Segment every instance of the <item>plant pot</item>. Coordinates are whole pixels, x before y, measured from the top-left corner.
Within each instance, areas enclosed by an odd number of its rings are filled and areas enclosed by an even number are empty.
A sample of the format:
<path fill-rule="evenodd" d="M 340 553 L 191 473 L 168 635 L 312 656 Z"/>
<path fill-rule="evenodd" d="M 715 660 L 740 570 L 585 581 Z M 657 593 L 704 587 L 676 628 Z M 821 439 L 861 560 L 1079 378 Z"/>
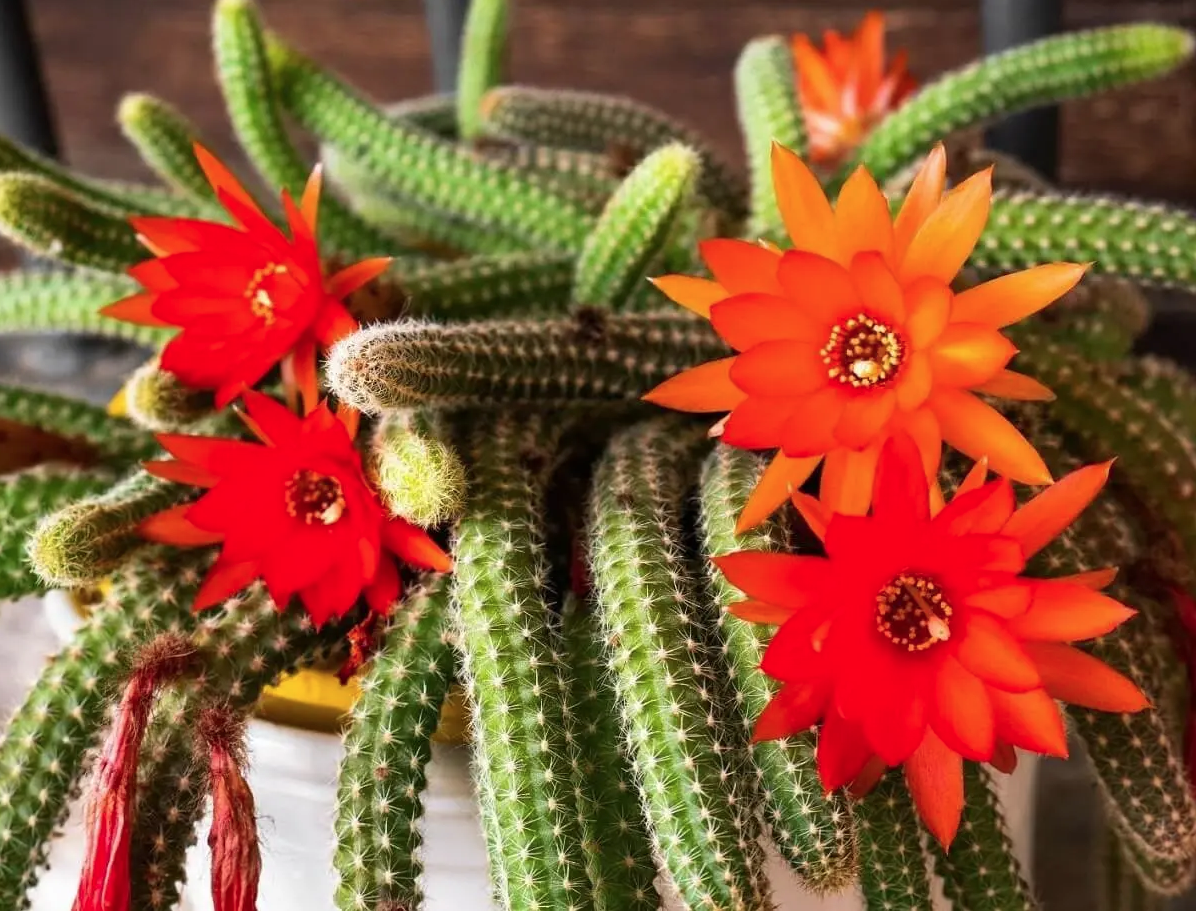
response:
<path fill-rule="evenodd" d="M 341 754 L 341 739 L 334 733 L 256 718 L 248 726 L 249 782 L 255 794 L 263 849 L 263 869 L 258 911 L 336 911 L 332 897 L 337 880 L 331 866 L 336 773 Z M 423 911 L 482 911 L 491 907 L 485 844 L 470 775 L 468 747 L 434 743 L 424 825 L 424 887 L 427 896 Z M 77 806 L 63 837 L 56 842 L 50 855 L 51 868 L 33 894 L 32 911 L 61 911 L 72 899 L 83 854 L 81 815 Z M 1010 834 L 1023 869 L 1029 868 L 1033 835 L 1034 786 L 1038 762 L 1025 754 L 1016 774 L 1001 781 L 1001 797 Z M 780 857 L 769 850 L 769 865 L 777 911 L 863 911 L 863 904 L 853 890 L 820 899 L 805 891 Z M 181 906 L 182 911 L 211 911 L 205 820 L 187 860 L 188 883 Z M 79 621 L 79 612 L 68 593 L 52 592 L 44 599 L 47 618 L 60 637 L 68 640 Z M 684 911 L 676 897 L 667 897 L 664 911 Z M 940 889 L 936 889 L 935 911 L 949 911 Z"/>

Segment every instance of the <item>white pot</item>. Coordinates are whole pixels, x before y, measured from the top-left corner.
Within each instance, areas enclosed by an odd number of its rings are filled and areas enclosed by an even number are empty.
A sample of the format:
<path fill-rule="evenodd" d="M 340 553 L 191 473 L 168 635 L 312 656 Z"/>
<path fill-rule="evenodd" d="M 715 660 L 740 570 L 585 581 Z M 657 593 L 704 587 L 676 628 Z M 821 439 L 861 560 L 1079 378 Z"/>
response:
<path fill-rule="evenodd" d="M 255 720 L 249 725 L 250 783 L 256 798 L 263 849 L 263 868 L 258 911 L 335 911 L 332 896 L 336 880 L 331 867 L 335 780 L 342 747 L 338 737 Z M 485 845 L 468 767 L 468 749 L 433 745 L 424 833 L 426 911 L 454 911 L 491 908 Z M 54 845 L 50 855 L 51 868 L 32 894 L 32 911 L 61 911 L 72 900 L 83 855 L 81 816 L 76 807 L 65 833 Z M 1000 794 L 1012 840 L 1024 871 L 1029 869 L 1033 830 L 1034 785 L 1038 762 L 1024 754 L 1017 773 L 1001 782 Z M 770 865 L 777 911 L 863 911 L 863 903 L 853 890 L 822 899 L 805 892 L 782 859 L 770 851 Z M 205 822 L 188 860 L 188 883 L 182 906 L 183 911 L 210 911 Z M 67 638 L 78 621 L 67 597 L 53 592 L 46 600 L 47 618 Z M 936 883 L 935 911 L 949 911 Z M 664 904 L 667 911 L 682 911 L 683 906 L 673 897 Z"/>

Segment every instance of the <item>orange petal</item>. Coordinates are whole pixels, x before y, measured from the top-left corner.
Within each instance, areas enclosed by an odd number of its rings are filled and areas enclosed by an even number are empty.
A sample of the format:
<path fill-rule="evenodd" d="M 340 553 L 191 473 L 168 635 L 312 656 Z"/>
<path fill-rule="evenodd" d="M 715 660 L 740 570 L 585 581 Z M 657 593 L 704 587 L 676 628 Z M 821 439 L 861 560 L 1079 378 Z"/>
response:
<path fill-rule="evenodd" d="M 839 443 L 852 449 L 859 450 L 873 443 L 886 427 L 896 408 L 896 395 L 887 391 L 881 390 L 849 397 L 834 431 L 835 436 Z"/>
<path fill-rule="evenodd" d="M 319 397 L 316 358 L 316 347 L 314 339 L 307 337 L 295 344 L 294 350 L 282 360 L 282 375 L 287 394 L 288 403 L 292 403 L 293 395 L 297 394 L 298 398 L 302 405 L 302 414 L 308 414 L 318 405 Z"/>
<path fill-rule="evenodd" d="M 1075 705 L 1108 712 L 1136 712 L 1149 707 L 1150 701 L 1133 682 L 1096 658 L 1072 646 L 1057 642 L 1035 642 L 1024 643 L 1025 651 L 1036 664 L 1042 679 L 1042 686 L 1053 698 Z"/>
<path fill-rule="evenodd" d="M 934 377 L 929 360 L 924 352 L 916 351 L 910 354 L 902 366 L 894 389 L 896 404 L 903 411 L 910 412 L 924 404 L 933 387 Z"/>
<path fill-rule="evenodd" d="M 901 262 L 912 241 L 930 214 L 939 205 L 946 179 L 946 155 L 944 145 L 940 142 L 933 147 L 912 183 L 894 223 L 894 254 L 896 262 Z"/>
<path fill-rule="evenodd" d="M 825 387 L 816 393 L 797 399 L 782 428 L 780 443 L 785 454 L 794 457 L 821 456 L 836 445 L 834 431 L 843 413 L 845 400 L 839 390 L 831 387 Z"/>
<path fill-rule="evenodd" d="M 870 505 L 880 447 L 875 445 L 864 450 L 854 451 L 840 448 L 832 451 L 826 457 L 821 480 L 820 499 L 830 511 L 848 515 L 865 515 Z"/>
<path fill-rule="evenodd" d="M 746 622 L 771 625 L 778 625 L 783 623 L 791 617 L 795 612 L 794 608 L 756 600 L 745 600 L 727 605 L 726 612 Z"/>
<path fill-rule="evenodd" d="M 685 275 L 665 275 L 650 280 L 652 284 L 671 300 L 701 316 L 709 318 L 711 306 L 729 296 L 727 290 L 717 282 L 702 278 Z"/>
<path fill-rule="evenodd" d="M 930 833 L 945 849 L 949 848 L 957 832 L 963 808 L 964 794 L 961 756 L 947 747 L 933 731 L 928 730 L 921 745 L 905 764 L 905 778 L 919 815 Z"/>
<path fill-rule="evenodd" d="M 775 449 L 781 444 L 783 431 L 793 412 L 802 402 L 803 398 L 769 398 L 752 396 L 746 399 L 709 432 L 711 437 L 720 437 L 727 445 L 747 449 Z"/>
<path fill-rule="evenodd" d="M 1010 632 L 1022 639 L 1069 642 L 1105 635 L 1138 613 L 1116 600 L 1084 586 L 1055 580 L 1044 580 L 1034 585 L 1034 596 L 1028 611 L 1012 620 L 1008 626 Z"/>
<path fill-rule="evenodd" d="M 821 501 L 810 495 L 795 490 L 791 495 L 791 500 L 811 531 L 820 540 L 824 542 L 831 516 L 830 512 Z"/>
<path fill-rule="evenodd" d="M 451 571 L 453 564 L 452 560 L 431 538 L 423 529 L 401 518 L 391 518 L 382 528 L 382 540 L 385 547 L 402 561 L 410 566 L 442 573 Z"/>
<path fill-rule="evenodd" d="M 876 252 L 864 252 L 855 254 L 850 264 L 849 272 L 863 308 L 871 315 L 890 321 L 896 327 L 900 327 L 906 316 L 903 292 L 882 255 Z"/>
<path fill-rule="evenodd" d="M 345 428 L 351 440 L 355 439 L 360 425 L 361 413 L 358 409 L 354 408 L 343 402 L 339 402 L 337 406 L 336 418 Z"/>
<path fill-rule="evenodd" d="M 976 461 L 955 492 L 956 498 L 964 494 L 981 488 L 986 481 L 988 469 L 988 461 L 986 457 Z"/>
<path fill-rule="evenodd" d="M 737 521 L 735 534 L 741 534 L 759 525 L 775 512 L 809 477 L 820 462 L 820 457 L 792 458 L 779 451 L 772 460 L 749 497 Z"/>
<path fill-rule="evenodd" d="M 1117 578 L 1118 570 L 1117 566 L 1104 568 L 1057 578 L 1052 581 L 1065 582 L 1071 584 L 1080 585 L 1095 591 L 1103 589 L 1112 583 Z"/>
<path fill-rule="evenodd" d="M 876 251 L 880 257 L 891 258 L 893 245 L 893 227 L 888 202 L 865 166 L 860 165 L 845 182 L 835 204 L 835 221 L 840 241 L 845 251 Z"/>
<path fill-rule="evenodd" d="M 700 254 L 716 280 L 730 295 L 749 293 L 781 294 L 776 275 L 780 257 L 773 251 L 760 245 L 737 239 L 716 238 L 702 241 L 699 245 Z"/>
<path fill-rule="evenodd" d="M 824 345 L 828 334 L 826 327 L 819 324 L 795 302 L 786 297 L 756 293 L 748 293 L 727 298 L 711 306 L 710 319 L 715 330 L 734 350 L 743 351 L 763 342 L 782 338 Z"/>
<path fill-rule="evenodd" d="M 339 300 L 329 299 L 321 308 L 312 327 L 312 333 L 322 349 L 327 350 L 341 340 L 359 329 L 360 325 L 344 305 Z"/>
<path fill-rule="evenodd" d="M 997 331 L 978 324 L 953 322 L 949 324 L 928 351 L 935 382 L 958 387 L 971 387 L 987 381 L 999 373 L 1017 352 L 1012 343 Z"/>
<path fill-rule="evenodd" d="M 199 143 L 195 143 L 193 148 L 197 161 L 213 189 L 224 192 L 238 202 L 260 215 L 261 209 L 228 168 L 214 155 Z"/>
<path fill-rule="evenodd" d="M 1033 598 L 1033 585 L 1026 581 L 979 590 L 965 597 L 962 602 L 969 607 L 984 610 L 998 617 L 1009 619 L 1023 615 L 1029 608 Z"/>
<path fill-rule="evenodd" d="M 215 544 L 223 540 L 223 533 L 214 533 L 200 529 L 185 517 L 192 504 L 184 504 L 166 510 L 149 517 L 140 523 L 137 530 L 142 536 L 153 542 L 185 547 Z"/>
<path fill-rule="evenodd" d="M 176 460 L 154 460 L 141 463 L 146 472 L 156 477 L 177 483 L 201 487 L 213 487 L 219 480 L 218 476 L 198 466 Z"/>
<path fill-rule="evenodd" d="M 995 328 L 1011 325 L 1039 311 L 1072 289 L 1081 279 L 1089 266 L 1070 263 L 1049 263 L 993 279 L 957 294 L 953 310 L 953 320 L 979 323 Z"/>
<path fill-rule="evenodd" d="M 829 560 L 819 557 L 757 551 L 741 551 L 712 558 L 713 562 L 731 584 L 751 598 L 786 607 L 794 611 L 807 607 L 814 603 L 831 577 Z"/>
<path fill-rule="evenodd" d="M 700 365 L 683 372 L 665 381 L 643 396 L 643 400 L 659 406 L 679 411 L 699 413 L 730 411 L 746 399 L 746 394 L 731 382 L 730 371 L 737 357 L 729 357 Z"/>
<path fill-rule="evenodd" d="M 828 383 L 827 369 L 821 357 L 817 344 L 784 339 L 760 342 L 735 358 L 730 371 L 731 381 L 740 389 L 752 395 L 781 396 L 798 396 L 814 392 Z"/>
<path fill-rule="evenodd" d="M 927 403 L 938 419 L 946 442 L 957 450 L 974 459 L 987 458 L 991 469 L 996 473 L 1021 483 L 1040 485 L 1050 483 L 1051 477 L 1048 469 L 1034 448 L 1016 428 L 997 411 L 968 392 L 944 387 L 933 391 Z"/>
<path fill-rule="evenodd" d="M 830 110 L 838 110 L 840 101 L 840 92 L 837 82 L 824 57 L 814 46 L 806 35 L 796 35 L 791 46 L 802 92 L 817 107 Z"/>
<path fill-rule="evenodd" d="M 930 719 L 931 727 L 945 744 L 968 759 L 983 761 L 990 758 L 994 745 L 994 722 L 992 706 L 985 685 L 953 658 L 946 657 L 936 673 Z"/>
<path fill-rule="evenodd" d="M 936 478 L 941 461 L 942 451 L 942 437 L 937 418 L 929 409 L 920 408 L 902 415 L 898 415 L 894 422 L 894 430 L 900 430 L 910 435 L 914 440 L 922 457 L 924 467 L 928 478 Z"/>
<path fill-rule="evenodd" d="M 787 231 L 795 249 L 814 253 L 839 261 L 839 248 L 833 210 L 818 180 L 798 155 L 775 142 L 772 147 L 772 172 L 776 199 Z"/>
<path fill-rule="evenodd" d="M 1018 401 L 1053 401 L 1056 396 L 1049 388 L 1030 377 L 1004 368 L 990 379 L 973 387 L 973 392 Z"/>
<path fill-rule="evenodd" d="M 1024 693 L 1011 693 L 990 687 L 989 694 L 992 705 L 997 737 L 1009 744 L 1035 752 L 1066 759 L 1068 753 L 1066 730 L 1057 704 L 1044 689 L 1036 688 Z"/>
<path fill-rule="evenodd" d="M 883 76 L 884 64 L 884 18 L 882 13 L 876 10 L 870 10 L 863 18 L 853 37 L 853 43 L 855 51 L 855 62 L 857 66 L 858 91 L 860 99 L 871 99 L 879 88 Z"/>
<path fill-rule="evenodd" d="M 814 340 L 824 345 L 831 326 L 847 316 L 855 315 L 861 307 L 861 299 L 850 272 L 840 264 L 822 255 L 800 250 L 790 250 L 782 256 L 777 274 L 786 295 L 800 306 L 804 315 L 824 329 Z"/>
<path fill-rule="evenodd" d="M 301 215 L 310 233 L 314 236 L 317 231 L 319 202 L 323 181 L 323 167 L 321 163 L 317 163 L 312 170 L 307 180 L 301 197 L 300 210 Z"/>
<path fill-rule="evenodd" d="M 975 612 L 968 615 L 965 623 L 954 623 L 951 632 L 954 639 L 957 627 L 962 626 L 961 635 L 956 647 L 955 656 L 963 666 L 976 676 L 995 687 L 1012 692 L 1025 692 L 1041 686 L 1038 670 L 1020 643 L 1007 632 L 1000 621 L 985 614 Z"/>
<path fill-rule="evenodd" d="M 1001 533 L 1016 538 L 1021 544 L 1027 560 L 1060 534 L 1097 496 L 1107 481 L 1113 461 L 1086 466 L 1071 473 L 1041 492 L 1015 512 Z"/>
<path fill-rule="evenodd" d="M 909 315 L 905 324 L 906 340 L 916 349 L 925 348 L 935 341 L 947 326 L 950 317 L 953 295 L 949 287 L 936 279 L 920 278 L 905 287 L 906 304 Z"/>
<path fill-rule="evenodd" d="M 972 176 L 945 196 L 940 204 L 927 218 L 911 242 L 901 265 L 899 274 L 903 284 L 920 277 L 929 276 L 948 284 L 953 280 L 972 252 L 987 222 L 991 205 L 992 192 L 991 181 L 992 169 L 988 168 Z"/>
<path fill-rule="evenodd" d="M 394 259 L 390 257 L 377 257 L 359 261 L 337 272 L 327 280 L 326 289 L 329 295 L 340 300 L 386 272 Z"/>
<path fill-rule="evenodd" d="M 152 307 L 158 295 L 150 293 L 139 293 L 107 305 L 99 310 L 101 315 L 118 320 L 139 325 L 154 327 L 169 327 L 173 325 L 153 316 Z"/>

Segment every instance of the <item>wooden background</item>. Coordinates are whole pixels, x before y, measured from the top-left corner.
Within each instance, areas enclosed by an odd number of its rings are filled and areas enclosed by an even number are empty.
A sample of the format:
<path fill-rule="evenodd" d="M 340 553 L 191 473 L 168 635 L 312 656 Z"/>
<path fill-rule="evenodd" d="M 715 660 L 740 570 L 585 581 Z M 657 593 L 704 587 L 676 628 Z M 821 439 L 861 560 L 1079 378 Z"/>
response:
<path fill-rule="evenodd" d="M 924 78 L 972 60 L 979 52 L 977 4 L 969 0 L 738 0 L 517 0 L 513 63 L 514 81 L 626 93 L 663 107 L 702 128 L 728 154 L 738 157 L 739 143 L 732 101 L 731 70 L 743 42 L 759 34 L 851 27 L 869 6 L 885 8 L 890 21 L 890 45 L 909 48 L 915 73 Z M 211 0 L 31 0 L 31 10 L 67 159 L 81 168 L 108 177 L 142 177 L 140 165 L 113 122 L 115 107 L 124 92 L 148 90 L 174 103 L 198 123 L 209 141 L 227 155 L 234 152 L 211 67 L 208 24 Z M 1066 184 L 1196 202 L 1196 68 L 1190 66 L 1164 80 L 1065 106 L 1062 179 Z M 269 24 L 307 52 L 379 99 L 394 100 L 431 90 L 431 68 L 421 0 L 259 0 Z M 1068 28 L 1144 19 L 1196 27 L 1196 0 L 1066 0 L 1065 13 Z"/>

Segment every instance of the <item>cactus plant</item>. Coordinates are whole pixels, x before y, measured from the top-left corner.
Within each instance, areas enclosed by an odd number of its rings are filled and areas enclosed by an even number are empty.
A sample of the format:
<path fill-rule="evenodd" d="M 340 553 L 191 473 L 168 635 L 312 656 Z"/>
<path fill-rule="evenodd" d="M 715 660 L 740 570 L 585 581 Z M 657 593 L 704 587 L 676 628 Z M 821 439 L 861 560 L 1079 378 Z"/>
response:
<path fill-rule="evenodd" d="M 1154 699 L 1146 711 L 1072 710 L 1103 800 L 1104 906 L 1146 907 L 1189 886 L 1196 871 L 1196 812 L 1185 767 L 1170 593 L 1195 588 L 1196 382 L 1178 367 L 1133 353 L 1147 314 L 1139 285 L 1195 288 L 1196 226 L 1188 213 L 1159 204 L 1075 196 L 995 171 L 991 213 L 983 176 L 940 201 L 937 140 L 1016 110 L 1151 77 L 1191 56 L 1191 36 L 1159 25 L 1123 26 L 1047 39 L 892 95 L 835 166 L 811 171 L 800 160 L 829 126 L 805 84 L 822 64 L 807 42 L 766 35 L 747 45 L 733 73 L 749 178 L 692 129 L 633 99 L 504 84 L 512 10 L 506 0 L 475 0 L 467 26 L 460 92 L 380 107 L 270 30 L 250 0 L 217 0 L 213 21 L 216 66 L 234 133 L 283 206 L 257 209 L 175 109 L 145 93 L 126 97 L 119 122 L 165 187 L 120 186 L 73 173 L 7 143 L 0 150 L 0 233 L 66 267 L 0 280 L 0 329 L 117 335 L 156 348 L 124 388 L 125 417 L 27 388 L 0 388 L 0 503 L 5 504 L 0 597 L 85 585 L 101 592 L 81 633 L 47 667 L 0 742 L 0 905 L 23 908 L 124 678 L 143 646 L 166 632 L 196 648 L 197 666 L 164 687 L 139 743 L 138 796 L 119 868 L 136 911 L 175 905 L 206 788 L 227 784 L 237 749 L 214 752 L 201 718 L 248 713 L 279 673 L 336 657 L 363 692 L 346 721 L 332 853 L 341 911 L 414 911 L 424 905 L 420 826 L 432 735 L 453 681 L 463 683 L 471 713 L 470 745 L 495 899 L 505 911 L 651 911 L 668 895 L 693 911 L 763 911 L 774 906 L 762 842 L 770 842 L 812 892 L 859 888 L 868 911 L 930 908 L 932 869 L 957 908 L 1015 911 L 1036 906 L 1015 860 L 989 769 L 969 760 L 945 790 L 959 803 L 953 844 L 925 786 L 926 756 L 830 756 L 842 714 L 784 727 L 802 696 L 770 676 L 788 615 L 755 593 L 745 601 L 725 566 L 738 553 L 812 560 L 850 500 L 866 509 L 877 464 L 859 416 L 842 433 L 858 445 L 820 469 L 823 488 L 855 485 L 849 498 L 816 498 L 818 448 L 777 424 L 796 391 L 774 386 L 806 368 L 750 351 L 810 342 L 803 320 L 851 274 L 862 298 L 887 300 L 892 326 L 866 313 L 816 339 L 828 383 L 858 366 L 852 394 L 882 385 L 915 349 L 979 395 L 1035 401 L 968 412 L 991 432 L 967 452 L 1003 472 L 1014 426 L 1057 479 L 1087 461 L 1119 457 L 1106 492 L 1027 572 L 1100 588 L 1122 572 L 1110 595 L 1139 616 L 1065 654 Z M 940 424 L 913 417 L 903 427 L 927 453 L 936 510 L 951 493 L 976 501 L 980 470 L 940 449 L 967 437 L 930 405 Z M 927 650 L 952 632 L 940 592 L 923 580 L 916 596 L 891 591 L 881 634 Z M 932 742 L 1005 771 L 1030 735 L 986 710 L 1005 743 Z M 247 311 L 273 347 L 217 377 Z M 906 300 L 884 264 L 907 255 L 937 283 Z M 659 386 L 674 410 L 733 412 L 749 400 L 754 420 L 694 421 L 640 401 Z M 236 233 L 262 261 L 238 251 L 212 279 L 203 244 Z M 911 224 L 941 204 L 940 250 L 911 252 Z M 322 194 L 291 125 L 318 139 L 331 188 Z M 783 256 L 821 270 L 807 294 L 775 271 Z M 312 542 L 352 526 L 333 566 Z M 1001 323 L 978 349 L 958 342 L 982 319 Z M 1027 378 L 1003 369 L 1016 344 Z M 868 53 L 877 19 L 851 40 Z M 1019 489 L 1039 527 L 1054 523 Z M 910 348 L 902 333 L 948 340 Z M 798 579 L 766 593 L 802 597 Z M 836 761 L 853 773 L 825 788 Z M 781 448 L 769 461 L 744 451 Z"/>

